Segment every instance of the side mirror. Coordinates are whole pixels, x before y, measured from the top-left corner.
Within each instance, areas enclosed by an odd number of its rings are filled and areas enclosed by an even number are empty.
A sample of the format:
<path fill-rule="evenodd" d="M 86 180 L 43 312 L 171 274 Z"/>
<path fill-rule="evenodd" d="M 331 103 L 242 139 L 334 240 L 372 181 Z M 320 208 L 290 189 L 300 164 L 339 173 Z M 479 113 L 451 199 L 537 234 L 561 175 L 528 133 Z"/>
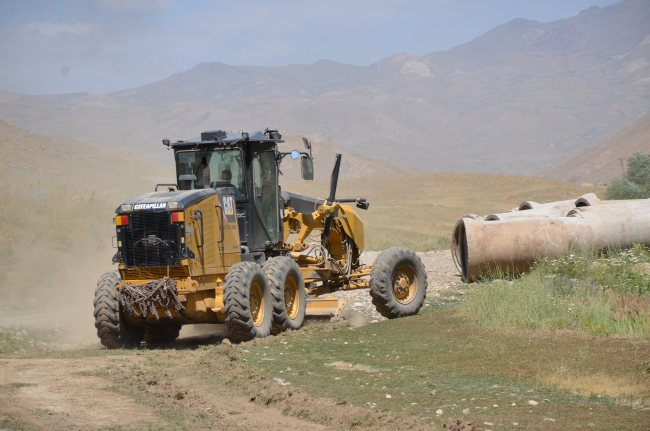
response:
<path fill-rule="evenodd" d="M 313 181 L 314 177 L 313 164 L 313 158 L 303 155 L 301 158 L 301 173 L 303 181 Z"/>
<path fill-rule="evenodd" d="M 295 150 L 294 149 L 291 153 L 291 157 L 294 161 L 295 160 L 301 157 L 301 155 L 299 151 Z"/>
<path fill-rule="evenodd" d="M 303 137 L 302 139 L 305 147 L 305 149 L 309 150 L 309 154 L 311 158 L 312 155 L 311 144 L 308 139 L 307 139 Z"/>

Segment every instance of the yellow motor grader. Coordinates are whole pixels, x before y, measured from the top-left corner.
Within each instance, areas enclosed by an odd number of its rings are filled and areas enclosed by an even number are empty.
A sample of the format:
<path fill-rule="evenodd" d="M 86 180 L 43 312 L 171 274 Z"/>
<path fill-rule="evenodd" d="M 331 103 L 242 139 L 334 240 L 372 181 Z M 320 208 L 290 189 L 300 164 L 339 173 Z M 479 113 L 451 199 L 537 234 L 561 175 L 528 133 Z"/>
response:
<path fill-rule="evenodd" d="M 227 325 L 230 341 L 241 342 L 301 327 L 306 316 L 338 318 L 347 303 L 331 293 L 341 290 L 369 288 L 372 301 L 379 313 L 390 319 L 416 314 L 423 304 L 427 286 L 426 272 L 418 256 L 406 248 L 394 247 L 382 252 L 372 266 L 363 265 L 359 259 L 364 246 L 363 224 L 353 207 L 366 210 L 369 205 L 365 198 L 338 199 L 336 195 L 341 156 L 337 154 L 327 201 L 281 191 L 278 179 L 279 167 L 285 155 L 300 160 L 303 180 L 313 180 L 313 162 L 310 142 L 304 139 L 305 151 L 279 152 L 277 144 L 283 142 L 278 130 L 261 131 L 229 133 L 220 130 L 203 132 L 199 138 L 172 143 L 163 139 L 163 144 L 174 151 L 177 179 L 176 184 L 158 184 L 154 191 L 126 201 L 116 209 L 116 252 L 113 259 L 119 270 L 105 273 L 98 282 L 94 302 L 95 325 L 102 344 L 109 348 L 136 347 L 143 341 L 149 345 L 174 341 L 184 324 L 218 323 Z"/>

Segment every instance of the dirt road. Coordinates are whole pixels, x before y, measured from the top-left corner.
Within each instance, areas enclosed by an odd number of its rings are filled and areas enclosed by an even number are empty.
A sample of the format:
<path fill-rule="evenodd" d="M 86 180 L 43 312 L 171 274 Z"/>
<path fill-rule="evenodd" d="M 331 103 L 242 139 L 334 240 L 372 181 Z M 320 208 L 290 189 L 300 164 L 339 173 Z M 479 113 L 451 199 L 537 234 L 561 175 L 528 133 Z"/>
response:
<path fill-rule="evenodd" d="M 137 391 L 127 395 L 113 386 L 110 373 L 119 366 L 121 371 L 139 368 L 146 359 L 136 353 L 129 353 L 124 355 L 73 359 L 0 359 L 0 430 L 55 430 L 148 429 L 169 427 L 169 411 L 151 404 L 150 398 L 138 396 Z M 293 417 L 283 415 L 277 408 L 253 406 L 245 394 L 203 390 L 200 394 L 193 394 L 193 408 L 200 412 L 203 421 L 211 421 L 221 429 L 257 429 L 276 430 L 299 429 L 323 430 L 329 428 Z M 430 295 L 457 282 L 458 277 L 448 252 L 419 253 L 427 269 Z M 12 314 L 10 322 L 0 320 L 0 326 L 15 323 L 27 325 L 32 322 L 41 327 L 45 321 L 60 321 L 60 332 L 66 332 L 71 320 L 69 315 L 58 320 L 50 314 L 47 319 L 27 314 Z M 370 319 L 382 319 L 374 311 L 367 291 L 342 292 L 342 296 L 354 296 L 353 310 Z M 209 327 L 184 327 L 178 343 L 210 333 L 216 342 L 225 335 L 222 328 L 210 324 Z M 85 309 L 78 325 L 92 325 L 88 318 L 93 311 Z M 88 331 L 80 331 L 84 335 L 78 339 L 78 345 L 89 346 Z M 378 253 L 367 253 L 363 259 L 373 261 Z M 65 342 L 66 349 L 72 345 L 68 338 Z M 144 392 L 151 389 L 145 385 Z M 169 389 L 167 397 L 174 392 Z"/>
<path fill-rule="evenodd" d="M 122 365 L 132 365 L 143 360 L 133 356 L 121 356 L 116 358 L 92 358 L 69 360 L 64 359 L 0 360 L 0 421 L 5 420 L 4 429 L 12 430 L 12 423 L 17 429 L 42 430 L 55 430 L 148 429 L 165 427 L 155 409 L 134 399 L 111 390 L 110 379 L 92 376 L 117 361 Z M 273 430 L 302 429 L 325 430 L 325 427 L 283 415 L 278 410 L 271 408 L 255 408 L 245 397 L 234 397 L 217 393 L 202 394 L 205 416 L 214 415 L 220 429 L 262 429 Z"/>

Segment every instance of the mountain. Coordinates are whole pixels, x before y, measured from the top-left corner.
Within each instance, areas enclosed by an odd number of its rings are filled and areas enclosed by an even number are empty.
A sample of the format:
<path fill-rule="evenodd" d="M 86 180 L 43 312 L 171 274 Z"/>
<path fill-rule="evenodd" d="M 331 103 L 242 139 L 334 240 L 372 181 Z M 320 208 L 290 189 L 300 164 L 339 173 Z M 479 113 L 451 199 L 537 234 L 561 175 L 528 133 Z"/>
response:
<path fill-rule="evenodd" d="M 550 179 L 567 181 L 575 183 L 608 183 L 613 179 L 622 175 L 621 159 L 626 158 L 636 152 L 643 152 L 650 153 L 650 114 L 647 114 L 640 119 L 618 131 L 595 145 L 557 164 L 538 172 L 536 175 Z"/>
<path fill-rule="evenodd" d="M 152 84 L 108 94 L 70 94 L 46 96 L 26 96 L 0 91 L 0 115 L 39 133 L 76 138 L 96 143 L 129 147 L 156 161 L 165 158 L 160 138 L 185 139 L 208 129 L 251 130 L 269 127 L 301 134 L 321 134 L 331 137 L 341 148 L 389 163 L 396 163 L 430 172 L 455 171 L 530 174 L 550 166 L 584 150 L 650 111 L 650 3 L 646 0 L 627 0 L 603 8 L 593 7 L 567 19 L 546 23 L 520 19 L 498 26 L 474 40 L 447 51 L 420 55 L 398 53 L 366 67 L 323 61 L 310 65 L 291 65 L 280 67 L 231 66 L 219 63 L 205 63 Z"/>

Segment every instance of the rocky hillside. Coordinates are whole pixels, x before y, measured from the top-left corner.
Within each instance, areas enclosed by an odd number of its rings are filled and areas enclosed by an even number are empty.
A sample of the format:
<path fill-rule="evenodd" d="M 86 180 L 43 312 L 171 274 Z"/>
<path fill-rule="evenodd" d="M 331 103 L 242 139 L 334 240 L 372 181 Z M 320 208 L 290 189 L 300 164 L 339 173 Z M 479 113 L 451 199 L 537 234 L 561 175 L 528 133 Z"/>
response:
<path fill-rule="evenodd" d="M 646 0 L 626 0 L 604 8 L 592 7 L 572 17 L 547 24 L 520 18 L 502 25 L 469 42 L 450 50 L 419 56 L 406 53 L 396 54 L 365 67 L 322 61 L 309 65 L 290 65 L 282 67 L 231 66 L 219 63 L 204 63 L 159 82 L 110 94 L 70 94 L 46 96 L 26 96 L 0 91 L 0 114 L 31 130 L 46 134 L 72 137 L 96 143 L 129 147 L 162 161 L 165 157 L 160 138 L 184 139 L 209 129 L 239 130 L 272 127 L 304 134 L 325 134 L 345 149 L 381 160 L 432 172 L 455 171 L 531 174 L 573 156 L 650 111 L 650 3 Z"/>
<path fill-rule="evenodd" d="M 650 113 L 646 115 L 591 147 L 555 165 L 541 171 L 536 175 L 550 179 L 569 181 L 575 183 L 608 183 L 614 178 L 622 175 L 621 159 L 626 159 L 635 152 L 650 152 Z"/>

